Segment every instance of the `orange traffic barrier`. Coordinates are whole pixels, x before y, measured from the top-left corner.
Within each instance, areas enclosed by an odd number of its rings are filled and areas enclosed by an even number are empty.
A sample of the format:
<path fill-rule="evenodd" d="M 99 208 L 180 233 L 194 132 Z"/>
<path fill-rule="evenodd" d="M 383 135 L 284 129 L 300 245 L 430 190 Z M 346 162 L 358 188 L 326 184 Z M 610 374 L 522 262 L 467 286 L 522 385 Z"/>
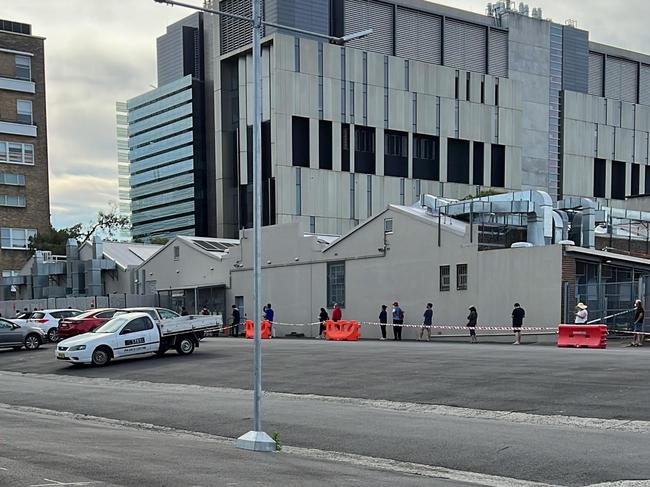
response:
<path fill-rule="evenodd" d="M 557 344 L 558 347 L 572 347 L 599 348 L 604 349 L 607 345 L 607 325 L 596 325 L 576 324 L 564 325 L 559 325 Z"/>
<path fill-rule="evenodd" d="M 351 321 L 340 321 L 336 322 L 329 320 L 325 323 L 326 328 L 325 333 L 326 340 L 349 341 L 357 341 L 360 336 L 360 326 L 358 322 L 353 320 Z"/>
<path fill-rule="evenodd" d="M 261 324 L 261 339 L 267 339 L 271 338 L 271 322 L 264 320 Z M 251 320 L 246 320 L 245 325 L 246 339 L 254 339 L 254 322 Z"/>

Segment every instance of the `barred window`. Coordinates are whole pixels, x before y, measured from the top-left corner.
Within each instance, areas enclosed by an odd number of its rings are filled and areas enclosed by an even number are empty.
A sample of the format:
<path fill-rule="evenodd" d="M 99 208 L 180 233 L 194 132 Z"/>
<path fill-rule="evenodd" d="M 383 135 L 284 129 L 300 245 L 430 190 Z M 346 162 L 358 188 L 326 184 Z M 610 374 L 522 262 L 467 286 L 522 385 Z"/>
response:
<path fill-rule="evenodd" d="M 338 304 L 341 308 L 345 307 L 345 262 L 331 262 L 327 264 L 327 303 L 328 307 L 333 307 L 334 304 Z"/>
<path fill-rule="evenodd" d="M 467 290 L 467 264 L 457 264 L 457 290 Z"/>
<path fill-rule="evenodd" d="M 450 291 L 450 265 L 445 265 L 440 267 L 440 291 Z"/>

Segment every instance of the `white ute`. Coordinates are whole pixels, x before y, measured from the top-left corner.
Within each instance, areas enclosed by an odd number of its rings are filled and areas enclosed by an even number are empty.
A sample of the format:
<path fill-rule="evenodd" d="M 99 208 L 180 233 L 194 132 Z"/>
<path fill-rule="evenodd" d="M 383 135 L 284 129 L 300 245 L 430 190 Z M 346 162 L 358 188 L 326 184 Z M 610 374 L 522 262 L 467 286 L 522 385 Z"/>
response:
<path fill-rule="evenodd" d="M 159 324 L 146 312 L 135 312 L 117 316 L 93 331 L 58 342 L 55 353 L 56 359 L 76 364 L 93 364 L 99 366 L 106 365 L 113 359 L 151 353 L 161 355 L 171 348 L 175 348 L 180 355 L 187 355 L 192 353 L 205 332 L 219 329 L 215 316 L 185 316 L 163 320 Z"/>

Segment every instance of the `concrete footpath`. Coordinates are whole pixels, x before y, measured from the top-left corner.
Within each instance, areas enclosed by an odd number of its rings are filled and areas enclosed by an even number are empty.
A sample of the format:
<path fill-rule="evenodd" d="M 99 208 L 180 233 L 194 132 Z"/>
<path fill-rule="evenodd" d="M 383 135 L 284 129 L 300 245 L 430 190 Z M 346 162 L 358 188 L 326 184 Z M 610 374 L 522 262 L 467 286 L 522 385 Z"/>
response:
<path fill-rule="evenodd" d="M 445 479 L 445 471 L 409 473 L 399 468 L 366 466 L 360 461 L 337 461 L 298 451 L 271 453 L 254 453 L 233 448 L 232 440 L 219 437 L 159 429 L 146 429 L 141 425 L 130 425 L 93 418 L 76 419 L 72 416 L 23 409 L 15 410 L 0 408 L 1 439 L 0 444 L 0 484 L 4 487 L 93 486 L 103 487 L 118 486 L 158 487 L 163 486 L 229 486 L 272 485 L 292 487 L 313 486 L 410 486 L 471 487 L 485 484 Z M 516 482 L 510 485 L 529 485 Z"/>

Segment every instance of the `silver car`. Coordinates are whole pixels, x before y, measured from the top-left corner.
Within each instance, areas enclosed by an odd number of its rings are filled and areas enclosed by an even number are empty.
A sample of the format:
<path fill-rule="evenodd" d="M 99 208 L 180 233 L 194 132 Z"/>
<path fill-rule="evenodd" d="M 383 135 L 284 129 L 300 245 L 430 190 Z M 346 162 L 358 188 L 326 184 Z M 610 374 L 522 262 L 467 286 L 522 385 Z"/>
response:
<path fill-rule="evenodd" d="M 10 347 L 17 351 L 24 347 L 28 350 L 37 350 L 45 340 L 46 334 L 39 328 L 27 325 L 19 325 L 8 320 L 0 318 L 0 348 L 5 348 Z"/>

